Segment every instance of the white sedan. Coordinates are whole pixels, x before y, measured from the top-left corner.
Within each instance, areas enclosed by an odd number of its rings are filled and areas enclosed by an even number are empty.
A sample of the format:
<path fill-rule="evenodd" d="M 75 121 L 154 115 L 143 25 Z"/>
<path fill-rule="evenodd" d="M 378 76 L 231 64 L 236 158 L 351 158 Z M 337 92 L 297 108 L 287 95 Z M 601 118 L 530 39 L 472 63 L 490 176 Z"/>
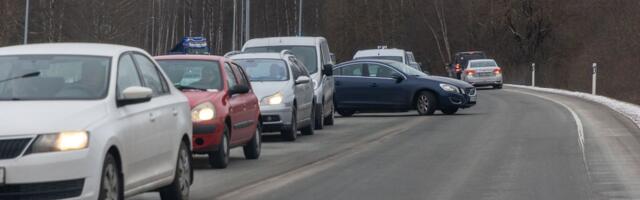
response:
<path fill-rule="evenodd" d="M 144 50 L 123 46 L 99 44 L 63 43 L 29 45 L 0 48 L 0 199 L 119 199 L 148 191 L 159 190 L 163 199 L 187 199 L 192 181 L 191 150 L 192 127 L 190 111 L 187 98 L 171 85 L 162 71 Z"/>

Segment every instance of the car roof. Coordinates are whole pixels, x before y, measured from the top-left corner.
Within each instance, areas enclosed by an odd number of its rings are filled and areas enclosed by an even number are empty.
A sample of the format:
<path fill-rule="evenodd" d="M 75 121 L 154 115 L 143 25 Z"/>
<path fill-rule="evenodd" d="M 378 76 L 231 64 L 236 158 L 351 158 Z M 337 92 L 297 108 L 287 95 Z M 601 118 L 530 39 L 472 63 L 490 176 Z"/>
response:
<path fill-rule="evenodd" d="M 405 51 L 406 50 L 398 49 L 368 49 L 364 50 L 360 50 L 355 53 L 354 58 L 359 57 L 365 57 L 384 56 L 399 56 L 404 57 Z"/>
<path fill-rule="evenodd" d="M 154 57 L 154 59 L 159 60 L 195 60 L 214 61 L 221 61 L 223 62 L 228 60 L 224 57 L 212 55 L 184 55 L 180 54 L 182 55 L 170 55 L 158 56 Z"/>
<path fill-rule="evenodd" d="M 340 63 L 335 66 L 338 66 L 355 63 L 362 62 L 372 62 L 379 63 L 383 64 L 390 65 L 394 63 L 397 63 L 404 64 L 404 63 L 396 61 L 391 60 L 379 59 L 356 59 L 354 60 L 348 61 L 341 63 Z"/>
<path fill-rule="evenodd" d="M 254 58 L 273 59 L 283 59 L 283 58 L 280 53 L 238 53 L 240 54 L 236 54 L 229 57 L 231 59 L 247 59 Z"/>
<path fill-rule="evenodd" d="M 471 59 L 473 60 L 468 60 L 468 62 L 478 62 L 487 61 L 491 61 L 495 62 L 495 60 L 493 59 Z"/>
<path fill-rule="evenodd" d="M 291 46 L 289 45 L 298 46 L 315 46 L 325 39 L 322 37 L 271 37 L 269 38 L 258 38 L 249 40 L 245 43 L 243 48 L 255 47 L 270 46 Z"/>
<path fill-rule="evenodd" d="M 2 47 L 0 49 L 0 55 L 12 55 L 35 54 L 46 54 L 69 55 L 77 55 L 100 56 L 109 56 L 107 57 L 117 56 L 124 52 L 131 51 L 136 51 L 147 52 L 139 48 L 120 45 L 91 43 L 43 43 L 41 44 L 33 44 Z"/>

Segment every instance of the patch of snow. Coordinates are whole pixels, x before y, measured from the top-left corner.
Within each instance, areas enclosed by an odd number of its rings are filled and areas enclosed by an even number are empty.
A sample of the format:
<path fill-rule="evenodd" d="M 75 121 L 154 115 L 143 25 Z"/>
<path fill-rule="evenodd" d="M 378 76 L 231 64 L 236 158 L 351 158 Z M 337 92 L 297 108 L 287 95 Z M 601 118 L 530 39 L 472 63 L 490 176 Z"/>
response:
<path fill-rule="evenodd" d="M 640 106 L 634 104 L 613 99 L 608 97 L 596 95 L 580 92 L 570 91 L 557 89 L 536 87 L 508 84 L 504 84 L 516 88 L 521 88 L 539 91 L 570 96 L 576 97 L 584 99 L 605 105 L 613 110 L 622 114 L 630 119 L 640 128 Z"/>

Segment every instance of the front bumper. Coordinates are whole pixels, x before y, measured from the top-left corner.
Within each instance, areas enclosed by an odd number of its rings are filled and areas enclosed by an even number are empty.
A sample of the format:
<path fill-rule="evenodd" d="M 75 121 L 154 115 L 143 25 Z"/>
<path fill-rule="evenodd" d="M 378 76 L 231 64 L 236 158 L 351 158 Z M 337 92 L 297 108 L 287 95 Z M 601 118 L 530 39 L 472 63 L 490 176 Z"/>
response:
<path fill-rule="evenodd" d="M 262 131 L 267 132 L 274 132 L 281 131 L 284 127 L 292 125 L 292 107 L 282 104 L 280 105 L 264 105 L 260 107 L 262 118 L 261 117 L 262 123 Z"/>
<path fill-rule="evenodd" d="M 92 156 L 89 149 L 75 151 L 29 154 L 12 159 L 0 160 L 0 165 L 4 170 L 4 184 L 0 186 L 0 199 L 97 199 L 102 166 L 101 157 L 97 156 Z"/>
<path fill-rule="evenodd" d="M 439 99 L 441 109 L 442 108 L 448 107 L 469 108 L 473 106 L 476 105 L 477 101 L 477 92 L 475 88 L 467 88 L 461 93 L 449 93 L 445 92 L 446 95 L 442 95 Z"/>
<path fill-rule="evenodd" d="M 193 137 L 192 142 L 193 148 L 192 152 L 199 154 L 204 154 L 216 151 L 221 143 L 222 134 L 223 134 L 225 125 L 223 119 L 216 119 L 213 121 L 200 122 L 198 123 L 193 123 Z"/>

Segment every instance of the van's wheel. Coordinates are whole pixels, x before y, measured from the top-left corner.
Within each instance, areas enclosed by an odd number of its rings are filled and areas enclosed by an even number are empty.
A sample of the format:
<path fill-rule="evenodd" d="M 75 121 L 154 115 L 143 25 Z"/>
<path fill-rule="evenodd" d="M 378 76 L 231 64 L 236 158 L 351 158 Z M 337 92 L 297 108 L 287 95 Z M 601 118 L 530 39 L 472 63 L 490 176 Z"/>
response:
<path fill-rule="evenodd" d="M 120 169 L 116 161 L 115 157 L 111 154 L 107 154 L 104 161 L 100 185 L 100 189 L 98 199 L 101 200 L 123 200 L 124 196 L 122 183 L 123 183 Z"/>
<path fill-rule="evenodd" d="M 313 122 L 315 122 L 315 124 L 314 128 L 318 130 L 320 130 L 324 128 L 324 106 L 323 104 L 319 104 L 315 106 L 315 114 Z"/>
<path fill-rule="evenodd" d="M 297 128 L 297 111 L 295 106 L 293 107 L 291 123 L 289 126 L 282 127 L 284 128 L 281 131 L 281 137 L 286 141 L 295 141 L 297 137 L 297 133 L 298 129 Z"/>
<path fill-rule="evenodd" d="M 339 109 L 337 110 L 338 114 L 339 114 L 344 117 L 350 117 L 354 115 L 356 111 L 355 110 L 347 109 Z"/>
<path fill-rule="evenodd" d="M 228 126 L 225 124 L 224 128 L 224 132 L 222 135 L 221 143 L 218 147 L 218 149 L 214 152 L 209 153 L 209 155 L 208 159 L 209 163 L 213 168 L 222 169 L 226 168 L 228 166 L 229 160 L 229 135 L 230 131 Z"/>
<path fill-rule="evenodd" d="M 416 108 L 420 116 L 421 115 L 433 115 L 436 110 L 437 102 L 437 100 L 435 96 L 432 92 L 424 91 L 418 94 L 416 98 L 415 105 Z"/>
<path fill-rule="evenodd" d="M 262 138 L 261 140 L 262 133 L 261 130 L 261 126 L 259 123 L 256 128 L 256 130 L 253 137 L 251 141 L 250 141 L 243 147 L 243 151 L 246 159 L 256 159 L 260 158 Z"/>
<path fill-rule="evenodd" d="M 335 112 L 335 108 L 333 104 L 331 104 L 331 108 L 330 115 L 326 117 L 325 117 L 324 121 L 324 125 L 334 125 Z"/>
<path fill-rule="evenodd" d="M 160 189 L 160 193 L 161 199 L 166 200 L 185 200 L 189 199 L 190 189 L 192 182 L 192 160 L 191 153 L 184 142 L 181 142 L 180 148 L 178 154 L 178 158 L 176 166 L 174 179 L 172 183 L 165 187 Z"/>
<path fill-rule="evenodd" d="M 448 107 L 441 109 L 442 113 L 443 113 L 447 115 L 453 115 L 460 109 L 457 107 Z"/>

